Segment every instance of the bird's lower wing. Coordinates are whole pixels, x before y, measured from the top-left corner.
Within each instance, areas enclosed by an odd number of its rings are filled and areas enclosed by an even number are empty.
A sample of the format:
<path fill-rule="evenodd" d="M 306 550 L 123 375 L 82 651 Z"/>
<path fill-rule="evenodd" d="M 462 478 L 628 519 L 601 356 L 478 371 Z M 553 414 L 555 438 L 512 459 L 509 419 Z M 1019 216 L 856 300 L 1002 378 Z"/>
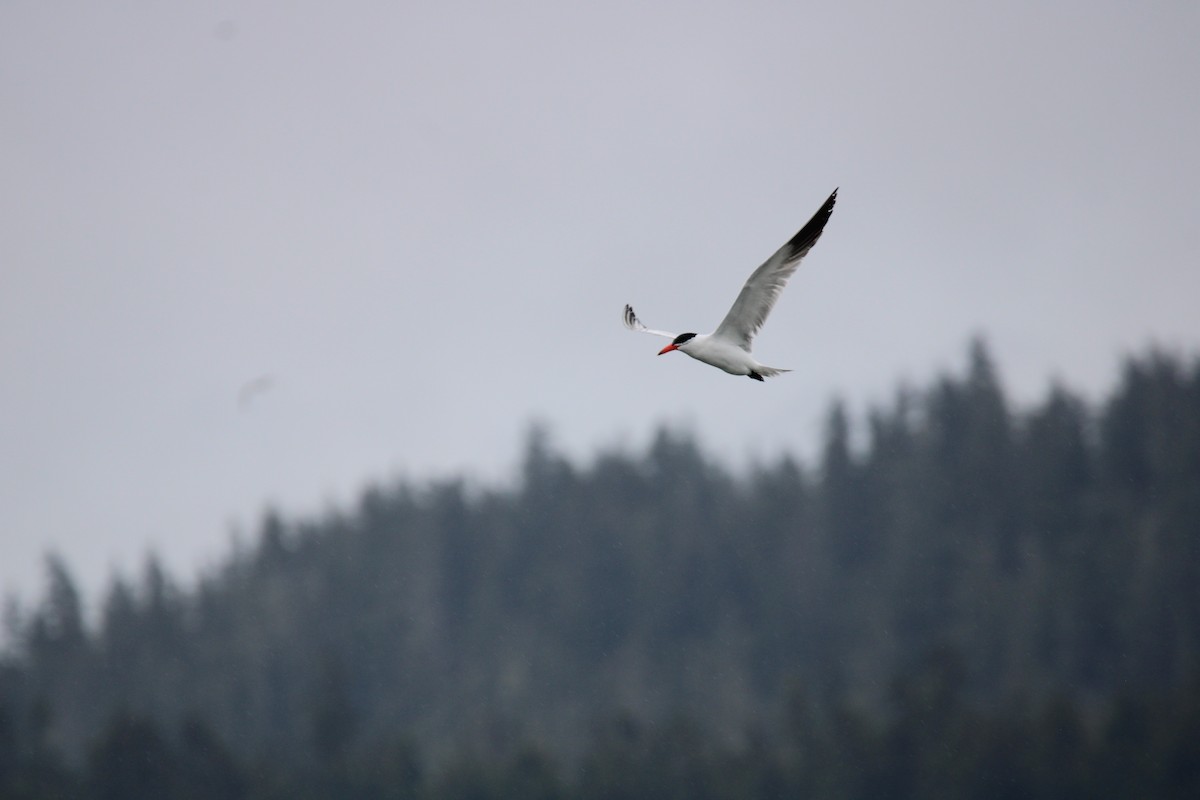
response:
<path fill-rule="evenodd" d="M 631 306 L 627 304 L 624 309 L 623 319 L 625 327 L 633 331 L 651 334 L 672 339 L 676 338 L 676 334 L 648 328 L 639 320 Z"/>

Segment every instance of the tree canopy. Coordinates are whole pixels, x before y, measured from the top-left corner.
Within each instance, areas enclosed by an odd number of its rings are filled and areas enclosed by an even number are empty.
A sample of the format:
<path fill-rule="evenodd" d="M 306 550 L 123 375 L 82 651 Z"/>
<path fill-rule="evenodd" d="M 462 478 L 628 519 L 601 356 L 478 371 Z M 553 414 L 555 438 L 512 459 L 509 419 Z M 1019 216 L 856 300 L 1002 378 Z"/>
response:
<path fill-rule="evenodd" d="M 1001 796 L 1006 787 L 987 782 L 1000 771 L 1048 796 L 1100 796 L 1134 780 L 1186 797 L 1200 792 L 1195 746 L 1200 723 L 1200 362 L 1157 351 L 1129 360 L 1110 398 L 1094 407 L 1060 385 L 1031 409 L 1013 409 L 983 342 L 974 342 L 963 375 L 944 375 L 922 391 L 907 389 L 856 421 L 840 403 L 830 408 L 822 454 L 811 466 L 786 457 L 739 473 L 723 467 L 689 434 L 663 428 L 642 454 L 608 450 L 584 465 L 563 458 L 540 427 L 530 435 L 517 484 L 492 490 L 455 482 L 369 486 L 355 506 L 306 520 L 267 512 L 255 543 L 185 591 L 152 558 L 139 581 L 114 580 L 94 629 L 87 628 L 67 565 L 51 556 L 46 599 L 15 620 L 16 642 L 0 666 L 0 797 L 41 797 L 70 785 L 95 797 L 402 796 L 556 796 L 752 797 L 787 788 L 817 797 L 920 796 Z"/>

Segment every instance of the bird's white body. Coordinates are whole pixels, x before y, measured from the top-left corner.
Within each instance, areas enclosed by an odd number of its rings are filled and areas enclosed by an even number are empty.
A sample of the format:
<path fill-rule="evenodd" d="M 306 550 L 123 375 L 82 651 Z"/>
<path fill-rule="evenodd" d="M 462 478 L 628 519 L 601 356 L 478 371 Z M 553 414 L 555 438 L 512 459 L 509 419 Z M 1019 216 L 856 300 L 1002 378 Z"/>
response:
<path fill-rule="evenodd" d="M 624 307 L 624 324 L 631 330 L 672 338 L 672 343 L 661 350 L 659 355 L 675 350 L 734 375 L 748 376 L 759 381 L 790 370 L 765 366 L 751 356 L 751 342 L 763 324 L 790 277 L 820 236 L 836 202 L 837 192 L 836 188 L 821 208 L 797 234 L 751 274 L 723 321 L 711 334 L 686 333 L 678 335 L 648 328 L 640 322 L 630 305 Z"/>
<path fill-rule="evenodd" d="M 771 377 L 790 370 L 771 367 L 762 364 L 752 357 L 749 351 L 714 334 L 697 335 L 673 348 L 695 359 L 734 375 L 745 376 L 759 375 L 763 377 Z"/>

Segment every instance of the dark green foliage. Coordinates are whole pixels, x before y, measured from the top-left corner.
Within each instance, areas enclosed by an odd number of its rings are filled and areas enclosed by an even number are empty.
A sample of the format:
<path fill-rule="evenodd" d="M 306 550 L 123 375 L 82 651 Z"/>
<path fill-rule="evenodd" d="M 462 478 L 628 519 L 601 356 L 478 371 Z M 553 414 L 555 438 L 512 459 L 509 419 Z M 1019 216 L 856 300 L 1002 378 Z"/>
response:
<path fill-rule="evenodd" d="M 1200 364 L 1157 352 L 1129 362 L 1112 397 L 1095 410 L 1060 386 L 1026 412 L 1011 409 L 983 343 L 975 342 L 965 371 L 870 411 L 862 430 L 840 404 L 831 409 L 821 460 L 810 469 L 786 458 L 736 476 L 710 461 L 691 437 L 664 429 L 643 454 L 603 453 L 587 466 L 569 463 L 534 429 L 514 488 L 488 491 L 459 482 L 369 488 L 354 509 L 304 521 L 267 513 L 258 540 L 187 592 L 177 587 L 152 558 L 138 582 L 114 581 L 93 632 L 86 628 L 78 594 L 62 560 L 50 559 L 48 597 L 29 614 L 12 613 L 15 646 L 0 663 L 0 797 L 68 796 L 437 798 L 442 797 L 1087 797 L 1200 795 L 1200 473 Z"/>
<path fill-rule="evenodd" d="M 97 800 L 152 800 L 176 796 L 175 775 L 177 767 L 174 754 L 154 723 L 147 719 L 119 713 L 102 732 L 89 758 L 87 774 L 88 782 Z"/>
<path fill-rule="evenodd" d="M 199 716 L 191 715 L 181 725 L 176 758 L 178 773 L 176 782 L 180 789 L 180 796 L 189 800 L 240 800 L 247 797 L 248 779 L 240 762 L 217 735 Z"/>

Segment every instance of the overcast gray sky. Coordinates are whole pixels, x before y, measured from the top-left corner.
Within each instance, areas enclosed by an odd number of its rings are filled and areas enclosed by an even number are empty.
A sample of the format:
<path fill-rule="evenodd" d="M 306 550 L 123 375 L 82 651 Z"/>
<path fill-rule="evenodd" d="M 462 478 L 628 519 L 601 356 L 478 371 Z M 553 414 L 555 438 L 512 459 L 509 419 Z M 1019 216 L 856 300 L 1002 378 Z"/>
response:
<path fill-rule="evenodd" d="M 1120 358 L 1156 342 L 1191 354 L 1200 346 L 1200 102 L 1200 5 L 1194 2 L 636 2 L 0 3 L 0 584 L 26 596 L 40 588 L 42 553 L 56 548 L 94 595 L 114 568 L 135 573 L 152 548 L 181 580 L 226 554 L 233 527 L 251 531 L 267 503 L 295 516 L 350 502 L 366 481 L 464 474 L 499 481 L 516 462 L 528 423 L 543 419 L 566 451 L 580 457 L 602 446 L 640 447 L 662 421 L 689 426 L 731 463 L 813 448 L 830 398 L 843 395 L 856 410 L 962 362 L 968 337 L 985 334 L 1016 402 L 1034 403 L 1054 376 L 1096 398 L 1114 383 Z M 678 356 L 654 357 L 661 342 L 621 328 L 621 305 L 630 301 L 649 326 L 706 332 L 720 320 L 748 273 L 804 223 L 836 185 L 842 193 L 824 236 L 792 281 L 754 346 L 760 360 L 796 371 L 761 385 Z"/>

